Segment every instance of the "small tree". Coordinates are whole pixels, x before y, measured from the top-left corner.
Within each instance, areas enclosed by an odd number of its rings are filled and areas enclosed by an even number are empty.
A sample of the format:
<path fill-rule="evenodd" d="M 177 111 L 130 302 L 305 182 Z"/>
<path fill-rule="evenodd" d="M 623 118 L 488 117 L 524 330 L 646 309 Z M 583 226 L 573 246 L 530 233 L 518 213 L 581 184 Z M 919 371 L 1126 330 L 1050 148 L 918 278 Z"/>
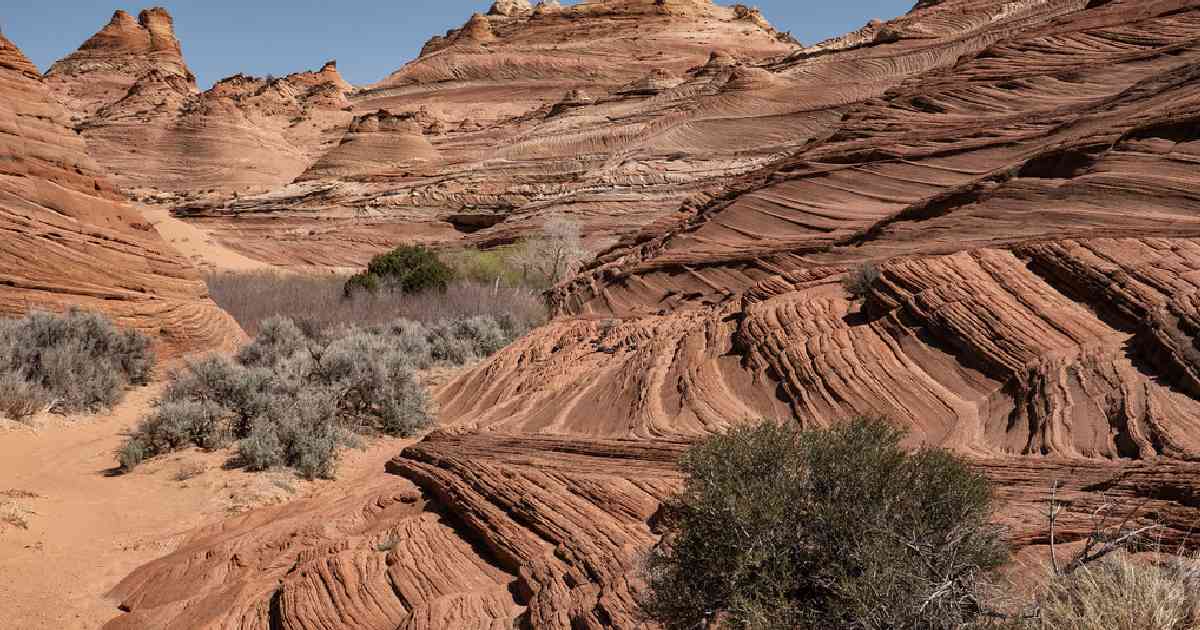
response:
<path fill-rule="evenodd" d="M 526 284 L 547 287 L 559 283 L 577 272 L 590 253 L 582 246 L 579 222 L 563 217 L 552 217 L 545 222 L 541 235 L 527 239 L 522 250 L 516 257 L 517 263 L 522 269 L 523 279 Z"/>
<path fill-rule="evenodd" d="M 826 430 L 802 432 L 790 427 L 768 423 L 716 436 L 692 448 L 680 462 L 687 479 L 682 491 L 666 503 L 667 534 L 648 559 L 649 594 L 643 604 L 648 616 L 666 628 L 826 628 L 939 630 L 962 627 L 980 619 L 982 611 L 977 590 L 1006 556 L 999 529 L 990 524 L 992 495 L 988 481 L 951 453 L 928 448 L 910 454 L 899 447 L 903 434 L 880 420 L 860 419 Z"/>
<path fill-rule="evenodd" d="M 353 276 L 345 283 L 344 292 L 348 296 L 361 289 L 373 293 L 382 288 L 397 290 L 404 293 L 418 293 L 430 290 L 445 291 L 456 275 L 453 269 L 441 261 L 435 252 L 420 245 L 414 246 L 403 246 L 373 258 L 364 272 Z"/>

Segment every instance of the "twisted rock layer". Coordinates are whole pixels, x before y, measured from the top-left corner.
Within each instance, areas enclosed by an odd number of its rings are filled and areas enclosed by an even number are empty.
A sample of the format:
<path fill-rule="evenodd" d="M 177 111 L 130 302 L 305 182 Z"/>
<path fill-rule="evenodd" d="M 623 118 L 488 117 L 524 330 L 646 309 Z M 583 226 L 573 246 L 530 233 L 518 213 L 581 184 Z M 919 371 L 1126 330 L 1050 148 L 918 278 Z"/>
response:
<path fill-rule="evenodd" d="M 721 91 L 740 60 L 757 63 L 791 53 L 799 47 L 748 9 L 723 8 L 708 1 L 604 0 L 563 7 L 545 3 L 527 12 L 520 3 L 498 3 L 488 15 L 476 14 L 461 28 L 429 41 L 420 57 L 382 81 L 349 96 L 360 121 L 389 111 L 390 115 L 422 118 L 422 137 L 354 124 L 342 141 L 299 178 L 300 184 L 234 200 L 198 200 L 181 208 L 181 214 L 205 220 L 230 246 L 277 264 L 301 264 L 314 258 L 309 246 L 337 251 L 359 263 L 390 244 L 364 238 L 363 222 L 417 239 L 458 240 L 448 218 L 463 213 L 495 215 L 501 226 L 477 235 L 480 242 L 502 242 L 540 229 L 546 214 L 574 210 L 603 239 L 631 232 L 663 215 L 676 217 L 679 206 L 704 180 L 760 166 L 786 142 L 785 134 L 805 132 L 806 122 L 786 121 L 775 132 L 759 133 L 751 121 L 711 121 L 713 134 L 727 126 L 726 142 L 706 141 L 703 134 L 683 129 L 689 120 L 772 115 L 794 110 L 789 84 L 774 85 L 774 101 L 739 99 L 736 112 L 695 111 L 697 96 Z M 315 215 L 324 220 L 315 240 L 282 244 L 246 227 L 268 212 L 275 222 L 274 236 L 307 227 Z M 319 199 L 312 197 L 315 183 L 321 183 Z M 735 82 L 737 90 L 753 82 Z"/>
<path fill-rule="evenodd" d="M 660 501 L 679 481 L 672 465 L 681 447 L 610 440 L 588 441 L 439 434 L 407 450 L 388 465 L 390 473 L 352 496 L 304 501 L 255 513 L 196 533 L 180 550 L 129 575 L 114 592 L 126 614 L 106 625 L 106 630 L 129 628 L 337 628 L 405 629 L 542 627 L 549 628 L 632 627 L 640 581 L 627 578 L 637 566 L 640 552 L 653 540 L 650 523 Z"/>
<path fill-rule="evenodd" d="M 263 196 L 188 205 L 186 215 L 204 218 L 232 246 L 280 265 L 313 259 L 305 243 L 263 243 L 263 233 L 244 228 L 268 211 L 282 232 L 303 228 L 315 214 L 325 219 L 317 247 L 351 253 L 360 262 L 377 252 L 359 224 L 407 226 L 421 236 L 444 233 L 456 213 L 495 214 L 495 226 L 467 237 L 479 245 L 504 243 L 539 230 L 548 215 L 564 214 L 581 222 L 593 248 L 651 240 L 669 230 L 683 261 L 757 256 L 775 242 L 775 251 L 795 250 L 801 243 L 821 247 L 852 236 L 905 206 L 978 178 L 953 164 L 951 147 L 983 145 L 972 120 L 995 120 L 997 134 L 1012 133 L 1013 155 L 995 157 L 1010 163 L 1038 143 L 1031 126 L 1042 120 L 1044 149 L 1059 141 L 1056 125 L 1147 75 L 1136 59 L 1154 49 L 1162 55 L 1187 38 L 1187 16 L 1170 19 L 1180 26 L 1142 35 L 1136 21 L 1152 13 L 1117 6 L 1086 10 L 1084 0 L 943 3 L 921 8 L 888 23 L 872 22 L 853 34 L 804 48 L 769 27 L 758 13 L 745 7 L 722 8 L 704 0 L 660 3 L 643 0 L 607 0 L 542 12 L 502 8 L 430 42 L 420 57 L 377 85 L 351 95 L 356 110 L 426 113 L 436 121 L 422 133 L 438 152 L 435 159 L 397 161 L 387 150 L 346 170 L 311 168 L 301 180 L 324 183 L 316 203 L 308 186 L 286 187 Z M 905 134 L 918 141 L 903 157 L 919 149 L 942 154 L 949 166 L 895 164 L 891 153 L 865 157 L 859 138 L 879 152 L 901 151 Z M 1081 64 L 1097 74 L 1079 91 L 1053 80 Z M 1009 45 L 1028 46 L 1011 52 L 1011 69 L 984 70 L 966 62 L 994 65 Z M 741 200 L 706 230 L 696 226 L 736 196 Z M 935 94 L 947 90 L 966 101 L 942 113 Z M 857 193 L 857 176 L 864 162 L 882 171 Z M 1126 72 L 1086 64 L 1095 57 L 1132 64 Z M 1009 78 L 1045 74 L 1049 81 L 1018 88 Z M 977 73 L 999 76 L 978 96 L 958 93 L 985 89 Z M 643 263 L 675 265 L 673 250 Z M 346 145 L 371 146 L 357 130 L 347 137 Z M 1058 35 L 1059 31 L 1097 34 L 1079 39 Z M 1010 130 L 1018 119 L 1031 128 Z"/>
<path fill-rule="evenodd" d="M 244 337 L 236 323 L 210 300 L 200 276 L 145 223 L 86 154 L 83 140 L 69 129 L 66 113 L 50 94 L 36 69 L 12 43 L 0 36 L 0 180 L 0 312 L 15 316 L 33 309 L 61 310 L 74 304 L 105 313 L 124 325 L 139 328 L 160 341 L 160 348 L 166 356 L 228 345 Z"/>
<path fill-rule="evenodd" d="M 673 463 L 683 451 L 684 443 L 438 432 L 394 459 L 378 482 L 348 497 L 303 501 L 254 513 L 198 532 L 176 552 L 133 573 L 113 593 L 126 613 L 104 627 L 108 630 L 131 628 L 343 629 L 525 628 L 645 628 L 635 607 L 646 586 L 637 569 L 656 536 L 658 505 L 681 482 Z M 1085 538 L 1105 498 L 1141 506 L 1131 523 L 1159 522 L 1164 544 L 1175 545 L 1189 536 L 1200 501 L 1200 464 L 1189 463 L 1158 464 L 1006 458 L 981 460 L 977 464 L 999 484 L 1010 538 L 1019 548 L 1038 548 L 1050 543 L 1044 520 L 1045 479 L 1063 476 L 1057 496 L 1067 507 L 1055 527 L 1057 543 L 1067 546 Z"/>

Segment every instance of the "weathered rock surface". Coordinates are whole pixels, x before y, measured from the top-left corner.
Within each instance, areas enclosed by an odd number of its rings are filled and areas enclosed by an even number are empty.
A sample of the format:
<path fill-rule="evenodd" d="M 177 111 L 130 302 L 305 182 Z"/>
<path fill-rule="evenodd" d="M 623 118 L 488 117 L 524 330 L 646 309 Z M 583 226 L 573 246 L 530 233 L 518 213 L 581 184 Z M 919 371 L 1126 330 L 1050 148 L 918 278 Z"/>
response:
<path fill-rule="evenodd" d="M 87 141 L 90 153 L 124 188 L 177 192 L 261 190 L 290 182 L 338 142 L 352 116 L 346 94 L 352 90 L 331 61 L 318 71 L 297 73 L 278 79 L 233 75 L 201 93 L 184 60 L 170 15 L 162 8 L 143 11 L 137 21 L 122 11 L 76 52 L 56 63 L 47 73 L 47 83 L 73 115 L 74 125 Z"/>
<path fill-rule="evenodd" d="M 382 81 L 349 96 L 359 119 L 380 113 L 421 118 L 423 140 L 385 127 L 370 129 L 356 123 L 341 142 L 298 179 L 305 184 L 324 183 L 318 199 L 308 184 L 281 188 L 266 195 L 186 203 L 185 215 L 204 219 L 226 243 L 276 264 L 304 264 L 313 257 L 304 244 L 263 242 L 265 233 L 243 228 L 269 212 L 279 232 L 305 228 L 314 216 L 324 219 L 318 242 L 362 262 L 389 244 L 363 240 L 359 223 L 394 224 L 393 233 L 440 234 L 439 240 L 459 240 L 446 218 L 466 212 L 494 214 L 507 221 L 477 239 L 496 243 L 540 229 L 544 215 L 561 212 L 576 214 L 604 243 L 664 216 L 677 217 L 680 205 L 704 182 L 761 166 L 790 142 L 801 143 L 808 123 L 784 120 L 774 132 L 759 133 L 750 117 L 771 117 L 804 108 L 793 97 L 798 86 L 782 82 L 773 86 L 773 96 L 734 98 L 730 107 L 698 107 L 698 99 L 720 96 L 739 62 L 762 63 L 800 49 L 750 10 L 721 7 L 707 0 L 604 0 L 563 7 L 544 3 L 527 12 L 521 3 L 498 3 L 488 15 L 476 14 L 461 28 L 429 41 L 421 56 Z M 726 142 L 704 141 L 708 134 L 726 134 Z M 732 87 L 735 91 L 751 84 L 743 80 Z M 411 159 L 403 155 L 416 142 Z"/>
<path fill-rule="evenodd" d="M 54 64 L 47 73 L 47 82 L 78 120 L 85 120 L 95 116 L 103 109 L 124 98 L 140 79 L 149 74 L 162 78 L 174 77 L 183 85 L 195 90 L 195 79 L 183 59 L 181 44 L 175 36 L 173 20 L 164 8 L 157 7 L 142 11 L 136 19 L 124 10 L 116 11 L 109 23 L 87 41 L 75 52 Z"/>
<path fill-rule="evenodd" d="M 180 550 L 131 574 L 114 592 L 128 613 L 106 626 L 108 630 L 128 628 L 395 628 L 412 629 L 467 628 L 496 629 L 526 626 L 560 628 L 632 627 L 634 599 L 642 583 L 630 575 L 654 537 L 650 525 L 660 500 L 679 482 L 673 464 L 681 446 L 612 440 L 584 441 L 565 439 L 441 433 L 403 451 L 377 483 L 352 496 L 297 502 L 282 508 L 264 510 L 196 533 Z"/>
<path fill-rule="evenodd" d="M 1042 550 L 1049 540 L 1043 502 L 1055 480 L 1068 509 L 1056 535 L 1065 545 L 1081 540 L 1104 503 L 1140 508 L 1135 520 L 1160 522 L 1167 544 L 1185 541 L 1200 513 L 1200 199 L 1195 192 L 1200 164 L 1200 3 L 1195 0 L 1029 1 L 926 1 L 902 18 L 763 62 L 717 54 L 689 69 L 648 67 L 603 91 L 560 86 L 544 110 L 456 136 L 454 105 L 432 104 L 420 132 L 446 162 L 464 154 L 455 137 L 486 144 L 519 127 L 519 137 L 451 178 L 434 160 L 373 173 L 352 146 L 327 168 L 354 168 L 336 182 L 305 181 L 305 202 L 344 208 L 348 191 L 384 205 L 383 191 L 404 196 L 380 223 L 421 225 L 421 209 L 469 203 L 479 209 L 511 203 L 504 222 L 470 236 L 481 241 L 510 239 L 549 213 L 569 211 L 596 230 L 624 235 L 580 276 L 553 291 L 558 318 L 436 391 L 444 429 L 393 459 L 379 491 L 411 493 L 414 510 L 371 527 L 399 527 L 433 512 L 447 529 L 410 534 L 422 547 L 470 545 L 453 567 L 439 567 L 439 594 L 472 592 L 470 603 L 445 605 L 466 628 L 518 622 L 532 628 L 637 628 L 638 558 L 654 543 L 658 501 L 680 482 L 672 464 L 690 439 L 766 416 L 818 427 L 860 414 L 884 414 L 911 431 L 911 440 L 962 452 L 997 481 L 1011 540 L 1018 551 Z M 200 535 L 176 554 L 137 572 L 117 592 L 131 612 L 116 623 L 188 627 L 411 627 L 434 614 L 388 586 L 427 572 L 437 553 L 414 558 L 384 579 L 386 562 L 363 550 L 362 530 L 308 536 L 246 524 L 231 525 L 224 541 Z M 498 3 L 498 9 L 426 47 L 427 57 L 463 55 L 456 48 L 500 46 L 509 22 L 573 14 L 574 8 Z M 381 502 L 365 495 L 306 518 L 310 528 Z M 670 18 L 707 15 L 707 2 L 661 3 Z M 852 296 L 843 280 L 864 266 L 878 276 Z M 606 20 L 649 3 L 601 2 Z M 245 567 L 232 540 L 252 541 L 259 554 Z M 212 600 L 238 617 L 196 617 Z M 379 134 L 413 140 L 417 131 L 409 125 Z M 270 196 L 286 216 L 289 191 Z M 270 249 L 281 263 L 304 256 Z M 347 237 L 334 228 L 320 248 Z"/>
<path fill-rule="evenodd" d="M 224 346 L 244 337 L 238 325 L 207 298 L 207 290 L 196 272 L 147 225 L 85 152 L 84 140 L 70 130 L 67 113 L 51 95 L 36 69 L 12 43 L 0 36 L 0 233 L 0 311 L 10 316 L 34 309 L 60 310 L 74 304 L 106 313 L 122 324 L 139 328 L 161 341 L 160 348 L 167 356 Z"/>

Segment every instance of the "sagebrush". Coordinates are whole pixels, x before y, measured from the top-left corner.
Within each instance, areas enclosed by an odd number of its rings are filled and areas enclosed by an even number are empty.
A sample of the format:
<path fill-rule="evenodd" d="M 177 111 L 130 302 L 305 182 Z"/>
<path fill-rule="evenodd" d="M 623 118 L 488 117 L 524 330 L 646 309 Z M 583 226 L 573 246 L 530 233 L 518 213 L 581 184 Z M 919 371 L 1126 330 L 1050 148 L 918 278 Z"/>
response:
<path fill-rule="evenodd" d="M 848 271 L 843 281 L 844 288 L 852 298 L 859 299 L 866 297 L 874 284 L 883 274 L 876 263 L 866 262 Z"/>
<path fill-rule="evenodd" d="M 649 592 L 643 606 L 650 619 L 667 628 L 829 629 L 932 630 L 959 628 L 978 622 L 984 614 L 981 592 L 991 572 L 1007 558 L 1000 530 L 991 523 L 992 493 L 988 481 L 950 453 L 926 448 L 909 454 L 899 446 L 903 435 L 881 420 L 861 419 L 826 430 L 800 431 L 790 426 L 766 423 L 711 438 L 688 451 L 680 465 L 687 478 L 682 492 L 664 504 L 665 536 L 647 561 Z"/>
<path fill-rule="evenodd" d="M 275 317 L 262 322 L 257 336 L 232 359 L 214 355 L 191 363 L 173 375 L 154 411 L 141 422 L 116 455 L 123 469 L 130 470 L 149 457 L 191 446 L 214 450 L 236 444 L 239 464 L 254 472 L 287 465 L 307 477 L 332 477 L 340 448 L 355 444 L 359 435 L 412 436 L 431 423 L 427 396 L 414 371 L 438 364 L 460 365 L 495 352 L 525 331 L 510 319 L 478 316 L 426 326 L 406 319 L 384 326 L 365 328 L 342 326 L 316 332 L 302 328 L 289 318 Z"/>
<path fill-rule="evenodd" d="M 21 419 L 44 409 L 60 412 L 98 411 L 110 408 L 119 401 L 129 386 L 145 384 L 151 375 L 155 360 L 149 339 L 137 331 L 122 329 L 102 315 L 77 309 L 61 314 L 33 312 L 20 319 L 0 320 L 0 412 L 11 418 Z"/>

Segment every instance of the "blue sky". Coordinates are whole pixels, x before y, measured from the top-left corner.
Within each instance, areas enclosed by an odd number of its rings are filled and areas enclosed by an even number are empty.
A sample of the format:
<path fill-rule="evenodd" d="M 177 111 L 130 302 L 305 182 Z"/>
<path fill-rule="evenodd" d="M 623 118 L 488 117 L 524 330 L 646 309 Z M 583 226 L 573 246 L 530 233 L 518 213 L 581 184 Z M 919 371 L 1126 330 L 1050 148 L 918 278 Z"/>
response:
<path fill-rule="evenodd" d="M 329 59 L 337 59 L 340 71 L 351 83 L 364 84 L 376 82 L 414 57 L 429 36 L 460 26 L 473 11 L 486 11 L 492 0 L 356 0 L 328 1 L 304 0 L 158 0 L 175 18 L 177 33 L 183 45 L 185 58 L 203 88 L 232 73 L 284 75 L 306 69 L 315 69 Z M 113 0 L 4 0 L 0 13 L 0 24 L 6 37 L 14 41 L 42 70 L 70 52 L 105 24 L 118 7 L 135 14 L 148 5 L 116 5 Z M 838 2 L 793 0 L 742 0 L 759 7 L 776 28 L 790 31 L 805 44 L 856 29 L 872 18 L 888 19 L 906 12 L 916 0 L 842 0 Z"/>

